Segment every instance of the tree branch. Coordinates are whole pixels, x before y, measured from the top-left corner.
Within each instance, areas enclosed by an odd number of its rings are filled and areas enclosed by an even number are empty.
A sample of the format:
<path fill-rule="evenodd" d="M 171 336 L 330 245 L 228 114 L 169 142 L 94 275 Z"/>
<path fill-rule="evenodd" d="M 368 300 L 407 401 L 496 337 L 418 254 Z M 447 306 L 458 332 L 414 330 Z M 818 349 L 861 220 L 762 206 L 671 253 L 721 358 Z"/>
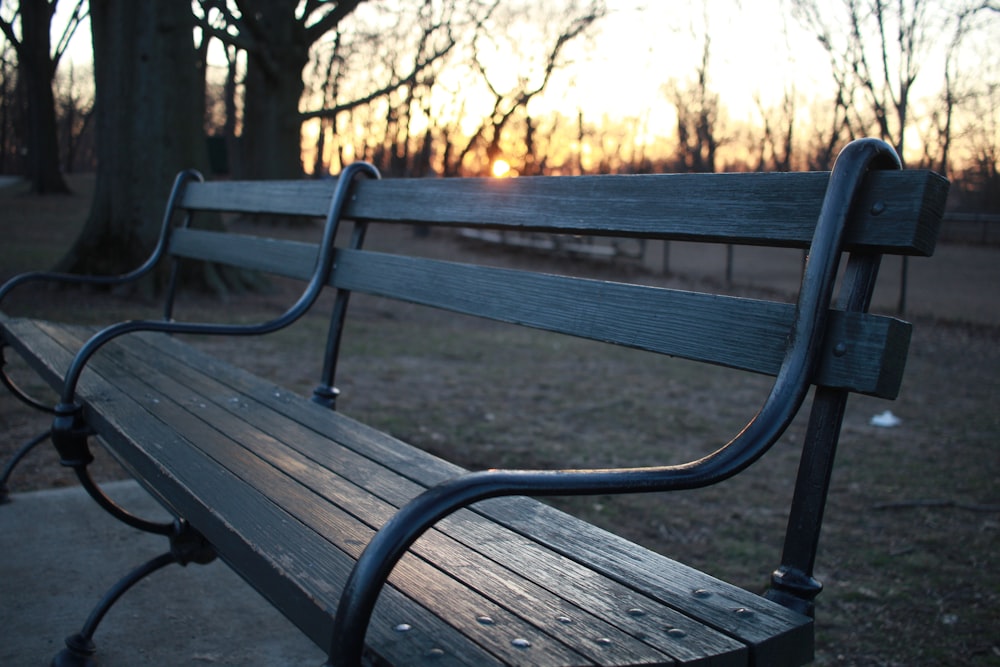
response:
<path fill-rule="evenodd" d="M 247 51 L 253 50 L 256 46 L 254 39 L 246 35 L 247 31 L 240 28 L 243 24 L 241 20 L 233 15 L 223 0 L 202 0 L 201 4 L 204 12 L 204 16 L 195 18 L 196 25 L 202 29 L 208 35 L 217 39 L 223 43 Z M 222 27 L 209 23 L 209 9 L 217 10 L 225 23 Z M 237 35 L 230 34 L 225 28 L 230 26 L 237 29 Z"/>
<path fill-rule="evenodd" d="M 85 0 L 78 0 L 76 5 L 56 46 L 52 58 L 53 68 L 55 68 L 68 47 L 69 43 L 82 21 L 89 16 L 89 4 L 85 7 Z"/>
<path fill-rule="evenodd" d="M 336 7 L 310 26 L 304 26 L 308 43 L 312 44 L 325 34 L 336 27 L 343 19 L 354 11 L 364 0 L 338 0 Z M 307 4 L 302 19 L 304 23 L 312 12 L 319 8 L 322 3 L 311 0 Z"/>
<path fill-rule="evenodd" d="M 299 113 L 299 118 L 303 121 L 315 118 L 328 118 L 370 103 L 403 87 L 413 84 L 419 76 L 428 66 L 448 53 L 455 46 L 456 42 L 449 32 L 449 39 L 447 45 L 425 58 L 418 60 L 411 71 L 405 76 L 363 97 L 328 108 Z"/>
<path fill-rule="evenodd" d="M 14 48 L 16 53 L 20 56 L 21 48 L 21 41 L 17 39 L 16 35 L 14 32 L 12 23 L 14 19 L 16 19 L 19 9 L 10 22 L 0 18 L 0 29 Z"/>

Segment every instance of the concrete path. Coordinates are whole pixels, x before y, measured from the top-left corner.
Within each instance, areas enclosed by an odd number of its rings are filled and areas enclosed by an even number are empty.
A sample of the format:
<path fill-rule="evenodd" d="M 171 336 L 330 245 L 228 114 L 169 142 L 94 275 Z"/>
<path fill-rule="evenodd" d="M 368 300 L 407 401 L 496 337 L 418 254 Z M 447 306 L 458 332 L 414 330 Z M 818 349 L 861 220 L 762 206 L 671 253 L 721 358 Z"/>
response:
<path fill-rule="evenodd" d="M 103 512 L 79 487 L 14 494 L 9 504 L 0 505 L 0 665 L 15 667 L 44 667 L 63 646 L 64 637 L 78 632 L 95 604 L 112 584 L 136 566 L 167 550 L 167 539 L 133 530 Z M 151 575 L 121 598 L 101 623 L 94 638 L 101 667 L 164 665 L 320 666 L 325 660 L 324 654 L 221 561 L 207 565 L 169 566 Z M 168 516 L 135 482 L 117 482 L 107 485 L 108 492 L 137 515 L 155 518 Z"/>

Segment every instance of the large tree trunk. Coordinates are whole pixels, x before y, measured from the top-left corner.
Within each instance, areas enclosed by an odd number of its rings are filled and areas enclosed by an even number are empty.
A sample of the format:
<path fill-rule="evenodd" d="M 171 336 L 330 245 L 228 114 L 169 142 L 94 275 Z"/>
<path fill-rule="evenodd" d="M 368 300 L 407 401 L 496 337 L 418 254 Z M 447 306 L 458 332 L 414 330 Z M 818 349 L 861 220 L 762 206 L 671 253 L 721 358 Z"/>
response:
<path fill-rule="evenodd" d="M 255 23 L 268 29 L 255 35 L 255 47 L 248 51 L 245 91 L 242 167 L 241 177 L 252 179 L 288 179 L 301 177 L 303 171 L 301 156 L 301 121 L 299 106 L 304 88 L 302 73 L 308 62 L 311 42 L 302 23 L 295 17 L 296 3 L 267 0 L 246 3 L 255 10 Z"/>
<path fill-rule="evenodd" d="M 91 22 L 94 50 L 98 154 L 97 180 L 91 211 L 80 237 L 60 265 L 62 269 L 85 273 L 111 274 L 126 271 L 140 264 L 155 244 L 170 187 L 175 174 L 185 168 L 206 168 L 208 160 L 202 124 L 202 110 L 198 105 L 199 75 L 193 41 L 193 15 L 188 4 L 167 0 L 104 0 L 91 2 Z"/>
<path fill-rule="evenodd" d="M 52 85 L 56 68 L 51 55 L 50 25 L 54 6 L 43 0 L 24 0 L 20 3 L 22 38 L 19 53 L 19 69 L 25 83 L 27 95 L 28 159 L 28 177 L 36 194 L 65 193 L 69 191 L 60 170 L 57 124 Z"/>

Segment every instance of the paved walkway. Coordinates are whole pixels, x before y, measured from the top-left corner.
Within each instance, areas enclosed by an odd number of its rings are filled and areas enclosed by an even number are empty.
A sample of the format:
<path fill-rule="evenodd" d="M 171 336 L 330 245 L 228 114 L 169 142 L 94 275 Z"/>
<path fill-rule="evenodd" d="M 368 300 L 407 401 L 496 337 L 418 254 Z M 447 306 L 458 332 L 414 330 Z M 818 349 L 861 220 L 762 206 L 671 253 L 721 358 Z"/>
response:
<path fill-rule="evenodd" d="M 44 667 L 62 647 L 64 638 L 79 631 L 94 604 L 121 575 L 166 550 L 166 539 L 133 530 L 104 513 L 80 488 L 13 494 L 11 502 L 0 507 L 0 665 L 19 667 Z M 226 566 L 218 561 L 206 566 L 170 566 L 151 575 L 119 600 L 104 619 L 95 636 L 101 667 L 148 665 L 192 665 L 297 666 L 319 667 L 326 659 L 323 653 Z M 156 518 L 167 516 L 135 482 L 116 482 L 108 485 L 109 493 L 138 515 Z"/>

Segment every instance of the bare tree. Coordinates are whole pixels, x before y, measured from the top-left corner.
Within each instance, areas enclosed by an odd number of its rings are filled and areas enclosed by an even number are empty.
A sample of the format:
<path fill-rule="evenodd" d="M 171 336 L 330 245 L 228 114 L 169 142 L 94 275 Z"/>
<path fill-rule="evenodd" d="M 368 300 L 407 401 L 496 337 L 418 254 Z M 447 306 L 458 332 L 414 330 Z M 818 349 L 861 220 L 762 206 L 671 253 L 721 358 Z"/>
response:
<path fill-rule="evenodd" d="M 63 170 L 67 173 L 72 173 L 81 165 L 92 169 L 96 164 L 96 147 L 92 131 L 95 108 L 94 101 L 93 74 L 90 68 L 85 66 L 82 77 L 79 72 L 80 66 L 71 62 L 66 70 L 57 75 L 55 85 L 55 94 Z"/>
<path fill-rule="evenodd" d="M 11 19 L 0 18 L 0 29 L 18 54 L 19 82 L 24 86 L 27 96 L 27 175 L 36 194 L 69 192 L 60 170 L 58 132 L 53 84 L 57 66 L 79 24 L 87 14 L 84 0 L 78 0 L 67 24 L 54 49 L 51 42 L 51 24 L 58 0 L 21 0 Z"/>
<path fill-rule="evenodd" d="M 432 100 L 443 96 L 439 83 L 443 72 L 458 69 L 455 65 L 459 53 L 469 48 L 473 36 L 500 0 L 425 0 L 420 4 L 375 6 L 366 15 L 365 22 L 355 16 L 351 33 L 343 35 L 338 67 L 324 75 L 323 107 L 301 114 L 307 119 L 335 120 L 339 129 L 351 124 L 364 127 L 367 138 L 357 146 L 355 138 L 340 138 L 330 134 L 336 142 L 338 159 L 347 142 L 356 157 L 364 155 L 387 174 L 424 175 L 431 172 L 437 138 Z M 336 95 L 328 95 L 332 85 L 336 87 Z"/>
<path fill-rule="evenodd" d="M 792 9 L 797 20 L 815 35 L 829 56 L 834 76 L 841 94 L 850 93 L 849 103 L 861 105 L 871 117 L 871 121 L 880 137 L 893 145 L 900 156 L 904 157 L 906 134 L 911 125 L 911 93 L 928 53 L 935 32 L 943 27 L 929 0 L 839 0 L 792 0 Z M 855 99 L 855 91 L 861 99 Z"/>
<path fill-rule="evenodd" d="M 201 0 L 202 11 L 198 19 L 199 25 L 208 35 L 246 52 L 247 60 L 243 116 L 242 155 L 243 176 L 251 178 L 291 178 L 301 174 L 301 119 L 298 108 L 304 91 L 303 71 L 309 62 L 311 46 L 335 28 L 361 4 L 364 0 L 306 0 L 298 4 L 281 0 L 234 0 L 235 11 L 226 0 Z M 216 23 L 215 18 L 222 18 L 222 27 Z"/>
<path fill-rule="evenodd" d="M 703 42 L 702 55 L 693 80 L 683 83 L 674 79 L 665 84 L 663 90 L 668 100 L 675 108 L 677 120 L 677 139 L 676 158 L 678 170 L 689 172 L 716 172 L 717 151 L 724 140 L 720 135 L 720 96 L 710 87 L 709 74 L 711 41 L 706 31 Z"/>
<path fill-rule="evenodd" d="M 755 96 L 755 103 L 762 120 L 763 125 L 761 138 L 758 144 L 758 157 L 756 171 L 788 171 L 792 169 L 795 135 L 796 109 L 796 94 L 794 86 L 786 89 L 780 106 L 766 109 L 759 95 Z"/>
<path fill-rule="evenodd" d="M 20 161 L 16 139 L 17 133 L 16 126 L 19 116 L 24 115 L 18 113 L 19 109 L 18 81 L 16 61 L 16 55 L 11 45 L 5 39 L 0 45 L 0 175 L 16 169 L 15 163 Z"/>
<path fill-rule="evenodd" d="M 474 67 L 493 99 L 492 109 L 483 119 L 473 134 L 445 165 L 446 175 L 455 175 L 461 172 L 467 156 L 482 150 L 485 165 L 491 165 L 502 153 L 501 144 L 505 129 L 517 113 L 524 116 L 525 162 L 538 158 L 531 154 L 533 125 L 527 113 L 527 105 L 547 87 L 554 72 L 564 65 L 563 55 L 568 45 L 585 34 L 596 22 L 608 13 L 603 0 L 575 1 L 559 5 L 547 5 L 544 9 L 534 3 L 505 6 L 503 15 L 477 35 Z M 519 35 L 518 28 L 537 30 L 542 32 L 529 43 Z M 503 67 L 499 67 L 497 61 L 487 62 L 483 55 L 486 51 L 501 55 Z M 496 70 L 517 71 L 516 81 L 502 81 L 503 77 Z M 541 43 L 545 51 L 531 53 L 525 49 Z M 532 15 L 532 10 L 542 13 Z"/>

